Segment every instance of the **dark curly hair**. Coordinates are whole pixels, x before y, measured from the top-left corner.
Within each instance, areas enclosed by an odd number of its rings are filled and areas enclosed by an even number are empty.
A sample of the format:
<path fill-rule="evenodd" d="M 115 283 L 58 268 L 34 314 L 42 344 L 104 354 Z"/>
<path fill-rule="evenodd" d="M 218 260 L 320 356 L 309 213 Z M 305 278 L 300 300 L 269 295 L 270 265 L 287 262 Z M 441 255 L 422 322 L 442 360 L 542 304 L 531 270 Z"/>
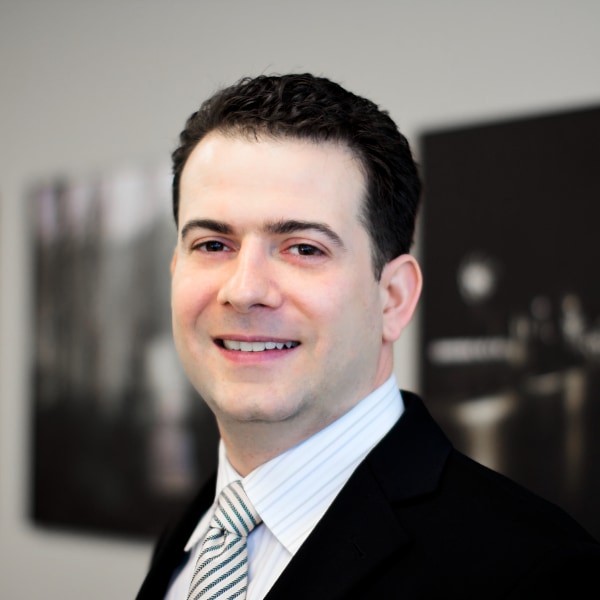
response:
<path fill-rule="evenodd" d="M 326 78 L 305 74 L 291 74 L 279 76 L 262 76 L 242 79 L 233 85 L 219 91 L 203 103 L 198 110 L 189 117 L 180 136 L 180 146 L 172 153 L 173 169 L 173 214 L 178 223 L 179 187 L 182 170 L 193 149 L 209 132 L 216 131 L 229 135 L 239 135 L 257 138 L 264 136 L 306 139 L 316 142 L 331 142 L 345 144 L 360 161 L 367 181 L 367 192 L 360 218 L 371 239 L 373 267 L 376 279 L 380 278 L 384 265 L 397 256 L 409 252 L 413 239 L 421 188 L 420 177 L 408 143 L 386 111 L 380 109 L 371 101 L 354 94 Z"/>

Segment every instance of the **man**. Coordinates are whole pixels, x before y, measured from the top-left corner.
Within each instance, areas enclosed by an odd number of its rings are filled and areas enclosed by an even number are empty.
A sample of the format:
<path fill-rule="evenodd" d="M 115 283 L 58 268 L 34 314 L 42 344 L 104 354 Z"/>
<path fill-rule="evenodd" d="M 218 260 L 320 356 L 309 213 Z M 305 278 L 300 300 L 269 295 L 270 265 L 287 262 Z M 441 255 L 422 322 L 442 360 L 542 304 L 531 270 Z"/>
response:
<path fill-rule="evenodd" d="M 178 239 L 171 266 L 173 325 L 176 347 L 189 378 L 216 416 L 221 438 L 218 472 L 178 524 L 161 538 L 138 599 L 163 598 L 331 599 L 336 598 L 544 598 L 596 597 L 600 591 L 595 575 L 600 566 L 600 546 L 565 513 L 455 451 L 414 394 L 398 391 L 393 374 L 393 345 L 413 315 L 421 289 L 421 272 L 410 250 L 421 185 L 408 143 L 386 113 L 331 81 L 306 74 L 246 79 L 213 95 L 188 121 L 174 155 L 173 200 Z"/>

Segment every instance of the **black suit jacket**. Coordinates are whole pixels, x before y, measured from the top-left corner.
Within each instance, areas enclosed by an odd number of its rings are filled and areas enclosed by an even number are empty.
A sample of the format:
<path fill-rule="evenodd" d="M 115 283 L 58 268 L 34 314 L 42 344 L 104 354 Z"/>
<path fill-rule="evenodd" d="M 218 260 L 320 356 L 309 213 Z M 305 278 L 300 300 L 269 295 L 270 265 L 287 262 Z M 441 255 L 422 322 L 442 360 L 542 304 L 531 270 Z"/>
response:
<path fill-rule="evenodd" d="M 403 392 L 406 409 L 400 420 L 362 462 L 267 595 L 265 600 L 402 599 L 475 599 L 600 598 L 600 545 L 563 511 L 456 451 L 416 395 Z M 214 499 L 215 487 L 214 478 L 200 493 L 180 522 L 160 539 L 156 547 L 150 570 L 136 600 L 162 600 L 170 579 L 184 557 L 183 548 L 197 523 Z"/>

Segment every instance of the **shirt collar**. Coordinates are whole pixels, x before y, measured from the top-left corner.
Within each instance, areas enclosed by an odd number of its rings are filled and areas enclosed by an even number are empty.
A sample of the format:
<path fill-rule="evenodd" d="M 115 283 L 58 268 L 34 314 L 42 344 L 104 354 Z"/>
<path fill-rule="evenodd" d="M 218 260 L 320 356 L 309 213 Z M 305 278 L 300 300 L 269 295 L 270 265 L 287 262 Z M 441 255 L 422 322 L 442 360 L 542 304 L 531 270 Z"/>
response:
<path fill-rule="evenodd" d="M 260 515 L 264 524 L 291 554 L 295 553 L 315 526 L 358 465 L 375 445 L 382 439 L 402 414 L 404 405 L 393 374 L 389 379 L 336 421 L 301 443 L 255 469 L 241 481 L 250 500 Z M 228 461 L 222 440 L 219 446 L 219 460 L 215 501 L 190 538 L 186 547 L 187 551 L 205 536 L 219 494 L 224 487 L 241 477 Z"/>

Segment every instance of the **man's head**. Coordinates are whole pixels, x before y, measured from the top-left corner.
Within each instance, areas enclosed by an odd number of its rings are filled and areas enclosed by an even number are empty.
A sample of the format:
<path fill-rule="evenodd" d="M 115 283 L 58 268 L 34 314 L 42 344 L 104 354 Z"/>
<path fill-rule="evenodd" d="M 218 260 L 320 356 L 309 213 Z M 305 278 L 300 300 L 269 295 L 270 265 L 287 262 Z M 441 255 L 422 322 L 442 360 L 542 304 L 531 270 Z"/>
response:
<path fill-rule="evenodd" d="M 228 136 L 280 138 L 292 138 L 317 142 L 332 142 L 346 146 L 359 161 L 367 183 L 361 219 L 371 239 L 373 270 L 378 280 L 384 265 L 395 257 L 408 252 L 412 243 L 421 185 L 408 143 L 388 114 L 380 109 L 371 101 L 353 94 L 328 79 L 307 74 L 278 76 L 263 76 L 243 79 L 237 83 L 218 92 L 202 104 L 199 110 L 190 116 L 180 136 L 180 145 L 173 154 L 173 210 L 175 219 L 178 223 L 180 184 L 182 171 L 192 151 L 207 134 L 214 131 Z"/>
<path fill-rule="evenodd" d="M 305 439 L 339 418 L 389 378 L 393 369 L 393 344 L 412 317 L 421 290 L 421 275 L 416 259 L 407 253 L 412 238 L 419 181 L 406 142 L 387 115 L 329 81 L 304 75 L 247 80 L 214 96 L 188 122 L 175 155 L 174 200 L 179 234 L 171 265 L 173 330 L 177 350 L 191 382 L 214 412 L 231 461 L 241 474 Z"/>

